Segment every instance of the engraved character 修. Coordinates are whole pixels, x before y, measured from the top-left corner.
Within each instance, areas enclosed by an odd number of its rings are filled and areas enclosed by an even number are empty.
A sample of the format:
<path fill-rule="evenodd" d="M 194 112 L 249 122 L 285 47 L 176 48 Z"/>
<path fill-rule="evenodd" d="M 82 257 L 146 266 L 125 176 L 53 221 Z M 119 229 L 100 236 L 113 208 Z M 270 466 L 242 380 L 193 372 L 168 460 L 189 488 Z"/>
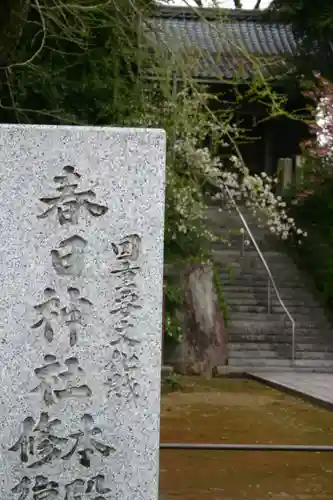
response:
<path fill-rule="evenodd" d="M 64 166 L 62 175 L 54 177 L 56 196 L 40 198 L 40 201 L 49 207 L 37 218 L 44 219 L 56 212 L 60 225 L 69 224 L 77 224 L 79 219 L 79 215 L 82 208 L 85 208 L 93 217 L 99 217 L 103 215 L 107 212 L 108 208 L 95 202 L 96 194 L 91 189 L 82 191 L 78 190 L 81 175 L 75 171 L 74 166 Z"/>
<path fill-rule="evenodd" d="M 19 453 L 21 462 L 28 464 L 28 468 L 35 469 L 60 457 L 63 452 L 62 447 L 66 445 L 68 439 L 54 434 L 54 429 L 62 423 L 59 419 L 50 420 L 47 412 L 42 412 L 37 423 L 33 417 L 27 417 L 22 424 L 22 431 L 21 435 L 15 444 L 8 451 Z"/>
<path fill-rule="evenodd" d="M 105 479 L 105 475 L 100 474 L 88 480 L 77 479 L 70 483 L 65 486 L 66 494 L 64 500 L 109 500 L 111 491 L 110 489 L 104 485 Z"/>
<path fill-rule="evenodd" d="M 45 355 L 44 360 L 45 364 L 41 367 L 34 369 L 36 377 L 40 379 L 40 384 L 31 391 L 33 393 L 41 393 L 43 401 L 48 407 L 56 403 L 61 399 L 80 398 L 90 397 L 92 393 L 91 389 L 87 385 L 82 383 L 82 378 L 84 374 L 84 370 L 79 365 L 78 359 L 74 357 L 66 359 L 64 363 L 66 366 L 66 371 L 62 371 L 61 365 L 54 355 Z"/>
<path fill-rule="evenodd" d="M 19 494 L 18 500 L 54 500 L 59 499 L 59 484 L 53 481 L 49 481 L 45 476 L 40 475 L 36 476 L 34 484 L 31 478 L 24 476 L 18 484 L 10 490 L 16 495 Z"/>
<path fill-rule="evenodd" d="M 85 467 L 89 468 L 91 463 L 91 457 L 96 451 L 104 457 L 108 457 L 111 452 L 115 451 L 115 448 L 100 442 L 95 439 L 95 436 L 99 436 L 102 434 L 102 430 L 98 427 L 94 426 L 94 421 L 92 415 L 86 414 L 82 416 L 83 429 L 75 433 L 69 435 L 69 437 L 75 440 L 75 444 L 67 454 L 62 457 L 65 460 L 69 460 L 76 452 L 80 458 L 79 463 Z"/>

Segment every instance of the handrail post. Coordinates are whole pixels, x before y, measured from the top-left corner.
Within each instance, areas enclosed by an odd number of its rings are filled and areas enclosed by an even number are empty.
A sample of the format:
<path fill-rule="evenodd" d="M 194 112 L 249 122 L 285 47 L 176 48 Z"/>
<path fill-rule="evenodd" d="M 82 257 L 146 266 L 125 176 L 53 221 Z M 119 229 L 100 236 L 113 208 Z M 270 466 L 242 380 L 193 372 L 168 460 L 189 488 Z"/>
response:
<path fill-rule="evenodd" d="M 243 231 L 241 234 L 241 251 L 240 251 L 242 258 L 244 255 L 245 239 L 245 235 Z"/>
<path fill-rule="evenodd" d="M 270 278 L 268 278 L 267 289 L 267 309 L 269 315 L 271 312 L 271 283 Z"/>
<path fill-rule="evenodd" d="M 295 324 L 293 321 L 292 326 L 292 365 L 294 365 L 296 360 L 296 341 L 295 328 Z"/>

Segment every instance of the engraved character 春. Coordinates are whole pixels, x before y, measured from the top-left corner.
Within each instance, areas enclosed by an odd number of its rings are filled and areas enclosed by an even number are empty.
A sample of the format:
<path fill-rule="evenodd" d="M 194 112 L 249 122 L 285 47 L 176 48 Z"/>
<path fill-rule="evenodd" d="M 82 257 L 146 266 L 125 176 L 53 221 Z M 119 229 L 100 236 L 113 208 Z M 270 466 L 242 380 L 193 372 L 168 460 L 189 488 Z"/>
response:
<path fill-rule="evenodd" d="M 109 500 L 111 491 L 110 489 L 104 485 L 105 479 L 104 475 L 99 474 L 91 479 L 87 480 L 77 479 L 65 486 L 66 494 L 64 500 Z"/>
<path fill-rule="evenodd" d="M 24 476 L 20 482 L 10 491 L 15 494 L 19 494 L 18 500 L 51 500 L 60 499 L 59 492 L 59 484 L 53 481 L 49 481 L 45 476 L 40 475 L 36 476 L 34 484 L 31 478 Z"/>
<path fill-rule="evenodd" d="M 81 296 L 80 290 L 73 287 L 68 288 L 69 301 L 68 305 L 67 305 L 61 309 L 61 315 L 62 319 L 69 330 L 70 342 L 70 346 L 76 345 L 78 340 L 78 334 L 79 326 L 86 326 L 83 316 L 92 307 L 92 303 L 86 298 Z"/>
<path fill-rule="evenodd" d="M 76 452 L 80 458 L 80 464 L 88 468 L 90 467 L 91 457 L 95 452 L 97 452 L 104 457 L 108 457 L 112 451 L 116 450 L 112 447 L 100 442 L 95 439 L 95 436 L 99 436 L 103 433 L 100 428 L 94 426 L 94 421 L 92 415 L 86 414 L 82 416 L 83 429 L 76 433 L 70 434 L 69 437 L 75 440 L 75 444 L 67 454 L 62 457 L 65 460 L 69 460 Z"/>
<path fill-rule="evenodd" d="M 139 397 L 140 393 L 140 385 L 136 379 L 135 373 L 138 368 L 139 358 L 135 352 L 125 352 L 125 349 L 114 349 L 111 360 L 105 367 L 109 372 L 105 383 L 109 388 L 109 394 L 113 393 L 117 396 L 131 397 L 135 399 Z"/>
<path fill-rule="evenodd" d="M 56 185 L 55 189 L 58 194 L 52 197 L 44 197 L 39 200 L 49 207 L 37 218 L 44 219 L 56 212 L 60 225 L 69 224 L 77 224 L 79 219 L 79 215 L 82 208 L 85 208 L 93 217 L 99 217 L 103 215 L 107 212 L 108 208 L 95 202 L 96 194 L 91 189 L 83 191 L 78 191 L 79 184 L 81 176 L 72 166 L 65 166 L 63 169 L 63 175 L 57 176 L 53 179 Z"/>
<path fill-rule="evenodd" d="M 52 265 L 58 275 L 62 276 L 66 275 L 75 276 L 80 276 L 84 267 L 83 256 L 83 251 L 87 244 L 86 240 L 79 236 L 75 235 L 60 242 L 57 248 L 51 251 Z"/>
<path fill-rule="evenodd" d="M 34 369 L 36 377 L 40 379 L 41 383 L 30 392 L 35 393 L 41 393 L 44 403 L 48 406 L 50 406 L 62 399 L 90 397 L 92 393 L 91 389 L 86 384 L 82 384 L 82 376 L 84 375 L 84 371 L 79 365 L 78 359 L 74 357 L 66 359 L 64 363 L 67 367 L 67 371 L 62 371 L 61 365 L 55 356 L 51 355 L 45 355 L 44 360 L 45 364 L 41 367 Z"/>
<path fill-rule="evenodd" d="M 63 452 L 62 447 L 66 445 L 68 439 L 54 434 L 54 429 L 62 423 L 59 419 L 49 420 L 49 415 L 45 412 L 41 413 L 38 423 L 31 417 L 27 417 L 22 424 L 22 433 L 18 440 L 8 451 L 19 453 L 21 462 L 28 464 L 28 468 L 35 469 L 60 457 Z"/>
<path fill-rule="evenodd" d="M 55 323 L 59 320 L 60 308 L 60 300 L 57 295 L 55 290 L 52 288 L 45 288 L 44 293 L 45 301 L 33 307 L 39 316 L 37 320 L 32 326 L 33 329 L 43 327 L 45 339 L 49 342 L 52 342 L 54 336 L 55 328 Z"/>

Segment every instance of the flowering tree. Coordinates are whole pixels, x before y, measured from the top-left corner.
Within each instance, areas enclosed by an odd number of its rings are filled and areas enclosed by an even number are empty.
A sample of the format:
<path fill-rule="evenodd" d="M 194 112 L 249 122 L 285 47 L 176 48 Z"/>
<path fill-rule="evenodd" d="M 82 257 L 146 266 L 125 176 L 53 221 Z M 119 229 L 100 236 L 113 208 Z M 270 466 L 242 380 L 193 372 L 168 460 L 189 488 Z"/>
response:
<path fill-rule="evenodd" d="M 262 216 L 270 231 L 284 240 L 296 233 L 298 237 L 304 233 L 297 228 L 293 219 L 287 214 L 286 205 L 282 198 L 273 194 L 277 179 L 264 174 L 251 174 L 238 153 L 237 142 L 240 132 L 238 127 L 212 113 L 208 105 L 209 100 L 213 98 L 202 89 L 192 86 L 180 92 L 171 99 L 163 97 L 156 86 L 154 92 L 158 95 L 153 98 L 151 93 L 145 103 L 139 121 L 140 125 L 165 128 L 167 135 L 166 211 L 165 238 L 165 260 L 167 264 L 183 263 L 191 258 L 201 262 L 211 262 L 211 243 L 217 239 L 207 228 L 206 216 L 207 198 L 221 201 L 221 210 L 231 208 L 233 200 L 240 205 L 244 205 L 256 215 Z M 166 332 L 176 336 L 178 332 L 168 306 L 165 322 Z M 222 161 L 217 149 L 222 145 L 228 151 L 235 150 L 228 163 Z M 174 291 L 169 290 L 167 285 L 167 299 L 177 296 L 181 302 L 181 296 Z M 211 147 L 204 146 L 208 136 L 210 140 Z M 208 194 L 213 186 L 214 195 Z"/>

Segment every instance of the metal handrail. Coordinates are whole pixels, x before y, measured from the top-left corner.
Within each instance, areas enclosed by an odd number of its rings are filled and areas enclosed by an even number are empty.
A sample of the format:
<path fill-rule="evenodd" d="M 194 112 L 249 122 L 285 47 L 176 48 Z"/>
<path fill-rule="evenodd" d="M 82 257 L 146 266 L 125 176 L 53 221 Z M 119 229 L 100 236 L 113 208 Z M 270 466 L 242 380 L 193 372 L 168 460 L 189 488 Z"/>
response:
<path fill-rule="evenodd" d="M 295 321 L 288 310 L 283 301 L 281 297 L 274 279 L 272 274 L 266 261 L 245 219 L 232 195 L 229 190 L 227 186 L 223 186 L 230 199 L 240 218 L 245 229 L 255 248 L 267 272 L 268 276 L 268 312 L 270 312 L 270 285 L 272 285 L 277 297 L 280 304 L 291 323 L 292 327 L 292 353 L 291 360 L 294 365 L 296 359 L 295 330 Z"/>

